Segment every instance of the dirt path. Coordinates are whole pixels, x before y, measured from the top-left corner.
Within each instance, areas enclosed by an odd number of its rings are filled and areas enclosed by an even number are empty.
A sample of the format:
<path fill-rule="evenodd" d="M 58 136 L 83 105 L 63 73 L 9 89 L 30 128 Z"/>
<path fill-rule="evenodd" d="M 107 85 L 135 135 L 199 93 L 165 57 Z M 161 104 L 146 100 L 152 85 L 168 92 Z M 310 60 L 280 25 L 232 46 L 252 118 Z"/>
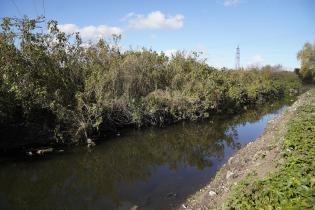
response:
<path fill-rule="evenodd" d="M 296 116 L 296 108 L 306 103 L 310 97 L 310 92 L 307 92 L 297 98 L 299 99 L 283 113 L 269 122 L 263 135 L 255 141 L 247 145 L 247 146 L 240 150 L 224 164 L 212 181 L 205 187 L 187 199 L 178 209 L 197 209 L 195 210 L 212 209 L 221 206 L 226 200 L 230 194 L 230 190 L 233 185 L 237 185 L 249 172 L 255 172 L 258 178 L 266 176 L 269 173 L 277 170 L 277 164 L 279 160 L 279 155 L 282 142 L 287 129 L 287 124 Z"/>

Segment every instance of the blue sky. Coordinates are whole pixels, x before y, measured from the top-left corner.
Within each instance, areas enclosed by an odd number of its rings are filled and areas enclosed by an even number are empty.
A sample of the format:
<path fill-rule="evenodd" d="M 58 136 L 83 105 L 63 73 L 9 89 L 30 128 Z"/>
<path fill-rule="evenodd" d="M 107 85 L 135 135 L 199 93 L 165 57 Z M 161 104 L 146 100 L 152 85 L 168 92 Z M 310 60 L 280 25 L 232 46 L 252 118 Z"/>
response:
<path fill-rule="evenodd" d="M 9 16 L 19 17 L 24 14 L 33 17 L 39 14 L 43 14 L 45 9 L 45 16 L 49 19 L 54 19 L 58 21 L 61 29 L 67 32 L 78 31 L 82 33 L 84 40 L 95 40 L 99 37 L 108 38 L 111 33 L 122 33 L 122 46 L 126 49 L 130 47 L 137 48 L 144 47 L 159 51 L 163 50 L 169 54 L 175 50 L 201 51 L 209 64 L 218 67 L 233 67 L 235 63 L 235 49 L 239 43 L 241 54 L 241 66 L 245 67 L 252 64 L 281 64 L 286 67 L 293 68 L 299 66 L 296 56 L 298 51 L 306 41 L 315 42 L 315 1 L 311 0 L 196 0 L 115 0 L 110 1 L 92 0 L 88 1 L 78 0 L 74 1 L 58 0 L 0 0 L 0 17 Z"/>

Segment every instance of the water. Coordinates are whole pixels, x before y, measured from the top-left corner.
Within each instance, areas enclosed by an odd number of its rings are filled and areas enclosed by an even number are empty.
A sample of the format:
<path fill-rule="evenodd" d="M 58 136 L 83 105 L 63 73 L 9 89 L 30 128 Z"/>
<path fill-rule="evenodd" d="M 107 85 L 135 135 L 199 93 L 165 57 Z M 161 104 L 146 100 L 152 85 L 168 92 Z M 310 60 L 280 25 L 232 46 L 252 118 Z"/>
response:
<path fill-rule="evenodd" d="M 134 130 L 122 132 L 122 135 L 105 142 L 90 150 L 84 147 L 70 149 L 61 154 L 45 156 L 41 158 L 32 158 L 28 157 L 12 160 L 5 160 L 0 163 L 0 209 L 24 209 L 41 210 L 48 209 L 59 210 L 72 209 L 77 210 L 84 209 L 129 209 L 137 205 L 139 209 L 171 209 L 180 204 L 185 198 L 198 190 L 209 182 L 216 172 L 233 153 L 262 134 L 267 122 L 285 109 L 288 102 L 282 101 L 274 104 L 269 104 L 257 109 L 248 111 L 244 114 L 233 116 L 218 117 L 200 122 L 183 122 L 164 128 L 149 128 L 145 130 Z"/>

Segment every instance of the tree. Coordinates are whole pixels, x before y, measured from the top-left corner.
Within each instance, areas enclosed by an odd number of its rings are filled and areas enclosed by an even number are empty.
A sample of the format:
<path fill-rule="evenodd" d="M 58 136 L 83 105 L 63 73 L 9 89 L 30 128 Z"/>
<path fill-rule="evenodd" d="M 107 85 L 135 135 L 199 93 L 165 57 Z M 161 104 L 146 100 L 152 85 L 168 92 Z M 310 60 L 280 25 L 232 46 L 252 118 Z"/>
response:
<path fill-rule="evenodd" d="M 303 47 L 298 53 L 297 57 L 301 64 L 301 69 L 299 72 L 300 75 L 302 79 L 306 82 L 311 82 L 315 81 L 315 42 L 312 44 L 308 42 L 306 43 L 305 43 Z"/>

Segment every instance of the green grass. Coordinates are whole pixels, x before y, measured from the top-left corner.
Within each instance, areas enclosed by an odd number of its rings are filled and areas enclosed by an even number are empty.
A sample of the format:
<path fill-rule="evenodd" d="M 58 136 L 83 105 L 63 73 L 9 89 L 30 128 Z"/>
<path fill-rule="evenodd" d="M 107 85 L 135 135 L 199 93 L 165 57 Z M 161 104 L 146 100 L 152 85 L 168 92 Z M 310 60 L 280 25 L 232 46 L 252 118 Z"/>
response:
<path fill-rule="evenodd" d="M 228 201 L 223 207 L 223 209 L 309 209 L 315 209 L 315 105 L 313 102 L 312 104 L 299 107 L 297 117 L 289 125 L 282 149 L 282 156 L 284 163 L 279 171 L 271 174 L 263 179 L 255 180 L 254 174 L 250 175 L 244 180 L 232 191 L 232 195 Z"/>

